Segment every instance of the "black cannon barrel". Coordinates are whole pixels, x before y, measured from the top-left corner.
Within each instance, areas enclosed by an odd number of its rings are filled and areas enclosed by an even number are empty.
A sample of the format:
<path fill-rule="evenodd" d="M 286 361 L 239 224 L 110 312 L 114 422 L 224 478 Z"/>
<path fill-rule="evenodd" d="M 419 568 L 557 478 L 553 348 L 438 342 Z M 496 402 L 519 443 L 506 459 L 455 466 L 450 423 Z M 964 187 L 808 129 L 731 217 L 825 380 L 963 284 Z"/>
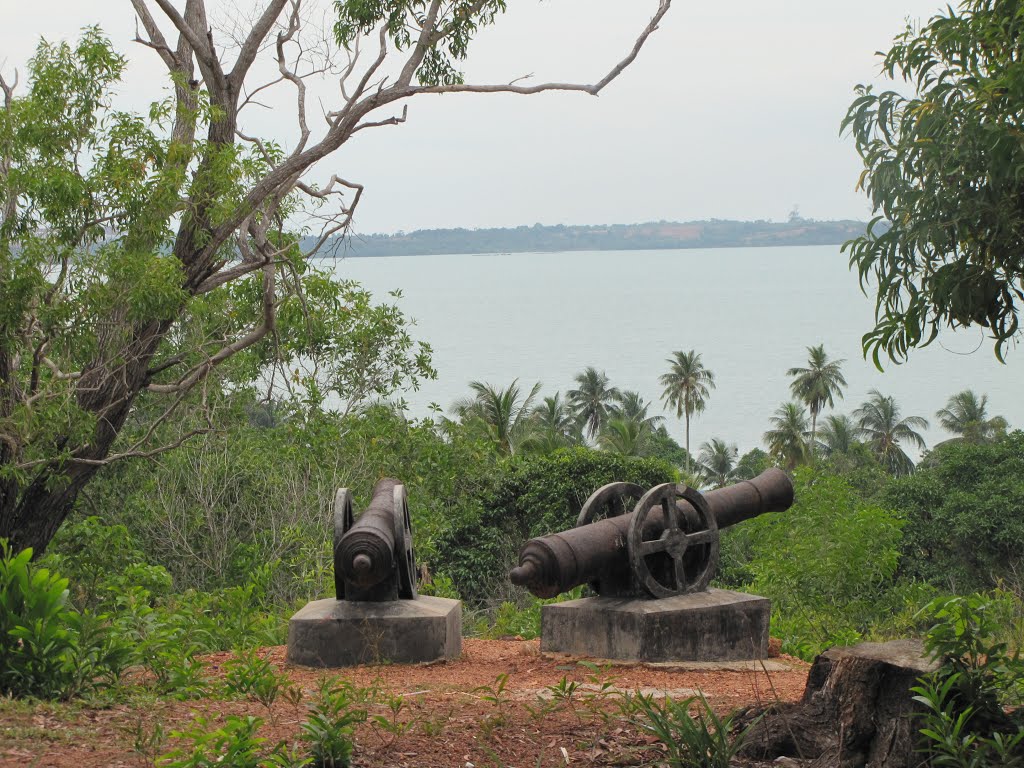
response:
<path fill-rule="evenodd" d="M 336 568 L 340 567 L 345 582 L 362 589 L 368 589 L 382 582 L 392 574 L 394 565 L 395 531 L 394 488 L 401 483 L 394 479 L 386 478 L 377 482 L 373 490 L 370 504 L 339 542 L 335 556 Z"/>
<path fill-rule="evenodd" d="M 513 583 L 527 588 L 538 597 L 549 598 L 583 584 L 596 580 L 603 574 L 624 567 L 627 556 L 627 536 L 633 516 L 631 512 L 528 541 L 520 550 L 519 565 L 508 574 Z M 783 471 L 773 468 L 750 480 L 709 492 L 703 496 L 720 529 L 768 512 L 783 511 L 792 506 L 794 495 L 792 483 Z M 644 540 L 658 537 L 665 526 L 661 509 L 652 509 L 644 524 Z M 685 519 L 692 522 L 698 519 L 697 511 L 686 500 L 677 500 L 677 506 Z"/>

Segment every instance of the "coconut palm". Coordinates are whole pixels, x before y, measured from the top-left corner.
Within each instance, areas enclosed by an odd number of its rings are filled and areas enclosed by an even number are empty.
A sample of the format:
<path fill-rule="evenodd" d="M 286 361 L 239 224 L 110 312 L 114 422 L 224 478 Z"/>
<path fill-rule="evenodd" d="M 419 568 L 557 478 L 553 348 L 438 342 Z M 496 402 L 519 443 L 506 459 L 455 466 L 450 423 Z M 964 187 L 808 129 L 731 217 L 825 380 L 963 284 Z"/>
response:
<path fill-rule="evenodd" d="M 464 423 L 477 421 L 483 425 L 502 453 L 513 454 L 523 440 L 527 438 L 533 426 L 531 419 L 533 402 L 542 386 L 539 382 L 534 385 L 526 397 L 522 398 L 517 378 L 505 389 L 498 389 L 485 382 L 473 381 L 469 386 L 475 392 L 474 396 L 457 401 L 452 408 L 454 412 Z"/>
<path fill-rule="evenodd" d="M 690 420 L 692 415 L 703 412 L 711 391 L 715 386 L 713 373 L 702 365 L 700 354 L 692 350 L 687 352 L 677 351 L 667 361 L 670 365 L 670 370 L 658 379 L 664 388 L 662 398 L 667 408 L 674 408 L 678 419 L 685 416 L 686 473 L 690 472 Z"/>
<path fill-rule="evenodd" d="M 560 394 L 556 392 L 554 396 L 544 398 L 542 403 L 534 407 L 531 417 L 534 424 L 534 429 L 531 435 L 519 444 L 521 449 L 544 454 L 580 442 L 582 438 L 577 421 Z"/>
<path fill-rule="evenodd" d="M 645 402 L 639 393 L 627 390 L 619 395 L 616 402 L 608 405 L 608 414 L 610 418 L 617 418 L 644 424 L 651 429 L 655 428 L 665 418 L 659 415 L 652 416 L 648 415 L 650 404 Z"/>
<path fill-rule="evenodd" d="M 608 419 L 599 437 L 598 442 L 606 451 L 626 456 L 640 456 L 644 454 L 646 442 L 650 429 L 645 423 L 613 417 Z"/>
<path fill-rule="evenodd" d="M 794 396 L 808 407 L 811 418 L 810 456 L 813 460 L 815 450 L 818 415 L 825 406 L 834 407 L 834 398 L 842 398 L 842 389 L 847 383 L 840 370 L 844 360 L 829 361 L 823 345 L 807 347 L 808 355 L 807 368 L 795 367 L 788 370 L 787 375 L 795 377 L 791 384 L 791 390 Z"/>
<path fill-rule="evenodd" d="M 763 436 L 771 454 L 778 460 L 782 461 L 787 469 L 792 469 L 798 464 L 806 461 L 809 453 L 807 444 L 808 430 L 807 414 L 802 405 L 789 401 L 779 406 L 770 420 L 773 428 L 765 432 Z"/>
<path fill-rule="evenodd" d="M 828 455 L 848 453 L 857 442 L 857 437 L 859 433 L 859 429 L 854 421 L 847 415 L 830 415 L 824 419 L 823 425 L 817 437 L 818 446 Z"/>
<path fill-rule="evenodd" d="M 913 415 L 902 419 L 899 407 L 891 396 L 884 396 L 876 389 L 869 391 L 869 399 L 853 412 L 858 428 L 859 435 L 865 440 L 882 465 L 895 475 L 910 474 L 914 469 L 914 463 L 901 447 L 901 442 L 911 444 L 922 450 L 926 447 L 924 439 L 916 430 L 929 428 L 928 420 Z"/>
<path fill-rule="evenodd" d="M 738 449 L 736 445 L 727 445 L 723 439 L 713 438 L 701 445 L 698 460 L 701 472 L 707 483 L 713 487 L 722 487 L 736 479 L 736 465 L 738 458 Z"/>
<path fill-rule="evenodd" d="M 575 377 L 577 388 L 567 391 L 567 398 L 571 409 L 581 427 L 585 428 L 587 436 L 592 439 L 600 433 L 602 426 L 607 419 L 610 406 L 620 397 L 619 389 L 609 386 L 609 379 L 603 371 L 599 372 L 593 367 L 589 367 Z"/>
<path fill-rule="evenodd" d="M 984 442 L 993 438 L 1007 429 L 1007 421 L 999 415 L 988 419 L 987 409 L 988 397 L 984 395 L 979 396 L 967 389 L 950 397 L 945 408 L 939 410 L 936 414 L 940 424 L 943 428 L 968 442 Z"/>

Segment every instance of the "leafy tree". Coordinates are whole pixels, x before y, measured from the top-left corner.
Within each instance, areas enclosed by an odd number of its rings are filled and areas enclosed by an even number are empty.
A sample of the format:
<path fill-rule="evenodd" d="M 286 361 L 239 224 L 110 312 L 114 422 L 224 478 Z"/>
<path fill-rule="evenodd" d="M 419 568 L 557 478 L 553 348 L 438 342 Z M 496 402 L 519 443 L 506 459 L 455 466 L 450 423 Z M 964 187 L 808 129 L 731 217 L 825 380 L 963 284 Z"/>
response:
<path fill-rule="evenodd" d="M 647 438 L 647 456 L 654 458 L 658 458 L 676 467 L 682 467 L 686 462 L 686 452 L 669 434 L 664 424 L 660 424 L 651 431 Z"/>
<path fill-rule="evenodd" d="M 809 430 L 806 412 L 799 404 L 791 402 L 780 405 L 770 420 L 773 428 L 764 433 L 764 439 L 772 456 L 783 463 L 786 468 L 791 470 L 797 465 L 806 461 L 809 454 L 807 440 Z"/>
<path fill-rule="evenodd" d="M 710 391 L 715 388 L 714 374 L 702 364 L 700 354 L 691 349 L 687 352 L 677 351 L 667 361 L 670 365 L 669 371 L 661 375 L 659 380 L 664 388 L 662 398 L 666 407 L 675 409 L 677 418 L 685 417 L 685 425 L 686 473 L 690 472 L 690 420 L 692 415 L 702 413 L 710 396 Z"/>
<path fill-rule="evenodd" d="M 734 445 L 727 445 L 723 439 L 715 438 L 702 444 L 698 457 L 700 472 L 707 482 L 715 488 L 724 486 L 738 479 L 737 470 L 738 448 Z"/>
<path fill-rule="evenodd" d="M 854 421 L 847 415 L 831 415 L 826 418 L 818 437 L 818 443 L 827 456 L 839 454 L 845 454 L 851 451 L 858 442 L 859 429 Z"/>
<path fill-rule="evenodd" d="M 842 360 L 829 361 L 822 345 L 808 347 L 808 362 L 806 368 L 795 367 L 788 370 L 787 375 L 795 377 L 790 386 L 794 396 L 808 407 L 811 417 L 810 454 L 813 460 L 815 451 L 817 428 L 817 416 L 825 406 L 834 407 L 834 397 L 842 398 L 842 387 L 846 387 L 846 381 L 841 372 Z"/>
<path fill-rule="evenodd" d="M 611 417 L 643 424 L 650 429 L 654 428 L 665 419 L 660 415 L 648 416 L 650 404 L 645 402 L 639 393 L 627 390 L 619 395 L 617 402 L 610 405 L 608 410 Z"/>
<path fill-rule="evenodd" d="M 759 448 L 753 448 L 739 458 L 734 471 L 736 480 L 751 479 L 772 466 L 770 456 L 766 452 Z"/>
<path fill-rule="evenodd" d="M 630 420 L 619 417 L 613 417 L 607 421 L 599 437 L 599 445 L 607 451 L 625 456 L 644 456 L 646 439 L 649 433 L 649 427 L 645 422 Z"/>
<path fill-rule="evenodd" d="M 869 391 L 869 399 L 852 413 L 857 422 L 860 436 L 866 439 L 868 445 L 881 463 L 892 475 L 904 475 L 913 472 L 915 464 L 901 447 L 901 442 L 912 444 L 922 450 L 926 447 L 925 441 L 916 430 L 929 428 L 928 421 L 921 417 L 911 416 L 900 419 L 901 412 L 899 407 L 891 396 L 884 396 L 876 389 Z"/>
<path fill-rule="evenodd" d="M 553 396 L 544 398 L 542 403 L 536 406 L 531 415 L 534 428 L 531 433 L 521 444 L 521 449 L 541 453 L 549 453 L 555 450 L 582 442 L 582 436 L 577 420 L 558 392 Z"/>
<path fill-rule="evenodd" d="M 945 408 L 939 410 L 936 414 L 940 424 L 944 429 L 970 442 L 984 442 L 1006 432 L 1007 421 L 1001 416 L 988 417 L 987 410 L 988 395 L 977 396 L 972 390 L 965 390 L 950 397 Z"/>
<path fill-rule="evenodd" d="M 485 382 L 473 381 L 469 385 L 476 395 L 456 402 L 452 409 L 464 423 L 475 420 L 483 424 L 487 434 L 503 454 L 515 453 L 520 444 L 528 439 L 535 426 L 533 420 L 533 402 L 540 390 L 541 384 L 536 382 L 529 393 L 523 397 L 516 379 L 506 389 L 498 389 Z"/>
<path fill-rule="evenodd" d="M 613 405 L 621 396 L 618 389 L 610 386 L 609 379 L 603 371 L 599 372 L 593 367 L 589 367 L 575 377 L 577 388 L 569 390 L 567 394 L 568 401 L 581 427 L 592 441 L 600 432 Z"/>
<path fill-rule="evenodd" d="M 301 0 L 264 0 L 259 11 L 221 46 L 209 23 L 205 0 L 173 3 L 132 0 L 142 44 L 164 64 L 172 94 L 143 117 L 115 108 L 112 95 L 126 63 L 96 30 L 87 30 L 78 46 L 42 44 L 31 64 L 26 92 L 0 78 L 0 535 L 40 555 L 98 469 L 117 458 L 151 455 L 208 428 L 207 417 L 177 415 L 179 406 L 205 407 L 224 388 L 216 376 L 240 376 L 240 383 L 292 386 L 280 362 L 323 359 L 339 372 L 347 359 L 367 364 L 354 384 L 372 398 L 428 373 L 429 359 L 397 330 L 396 349 L 386 328 L 380 348 L 375 325 L 353 327 L 342 315 L 361 300 L 311 268 L 308 257 L 329 239 L 346 231 L 363 192 L 361 184 L 335 176 L 318 185 L 308 177 L 316 165 L 362 131 L 403 122 L 407 101 L 426 94 L 504 92 L 524 95 L 555 90 L 597 94 L 630 64 L 671 6 L 663 0 L 628 55 L 595 84 L 467 84 L 458 69 L 472 38 L 504 10 L 504 0 L 440 3 L 406 0 L 387 3 L 339 0 L 334 42 L 352 52 L 351 66 L 342 65 L 330 49 L 326 62 L 310 60 L 323 49 L 302 39 L 306 15 Z M 248 118 L 256 91 L 289 87 L 297 105 L 294 136 L 283 144 L 260 138 Z M 313 130 L 306 120 L 313 107 L 307 82 L 326 70 L 342 72 L 341 102 L 324 105 L 325 130 Z M 340 386 L 330 371 L 324 380 L 307 370 L 294 392 L 316 406 L 326 386 Z M 129 419 L 148 424 L 137 444 L 117 445 Z M 286 228 L 292 220 L 313 226 L 305 239 Z M 355 58 L 356 48 L 379 48 L 380 56 Z"/>
<path fill-rule="evenodd" d="M 988 442 L 948 441 L 934 448 L 925 463 L 911 476 L 896 479 L 885 494 L 886 502 L 907 519 L 901 571 L 907 576 L 941 584 L 960 593 L 990 589 L 1001 582 L 1021 594 L 1024 565 L 1024 432 L 1015 431 Z"/>
<path fill-rule="evenodd" d="M 1018 86 L 1024 66 L 1019 53 L 1023 4 L 1018 0 L 965 0 L 938 13 L 924 26 L 909 25 L 884 56 L 882 68 L 888 78 L 911 86 L 912 95 L 861 85 L 841 125 L 851 133 L 865 166 L 860 181 L 876 214 L 865 234 L 843 245 L 864 286 L 873 282 L 877 291 L 875 328 L 863 337 L 865 352 L 871 351 L 878 366 L 883 353 L 896 362 L 905 359 L 912 348 L 933 342 L 942 326 L 953 328 L 979 326 L 989 330 L 997 357 L 1002 358 L 1007 344 L 1018 332 L 1024 261 L 1021 239 L 1024 223 L 1019 202 L 1023 190 L 1024 147 L 1018 139 L 1024 99 Z"/>

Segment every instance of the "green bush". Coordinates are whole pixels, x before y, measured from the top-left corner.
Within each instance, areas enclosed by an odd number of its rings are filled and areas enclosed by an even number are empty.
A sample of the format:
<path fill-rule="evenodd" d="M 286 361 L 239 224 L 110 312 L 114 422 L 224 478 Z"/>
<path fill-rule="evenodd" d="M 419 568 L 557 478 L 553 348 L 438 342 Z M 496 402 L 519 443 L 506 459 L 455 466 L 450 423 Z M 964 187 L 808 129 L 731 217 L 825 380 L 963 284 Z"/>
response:
<path fill-rule="evenodd" d="M 105 617 L 79 613 L 68 605 L 68 581 L 47 569 L 32 563 L 32 549 L 27 549 L 15 554 L 4 540 L 0 545 L 0 693 L 17 697 L 68 698 L 115 683 L 132 656 L 129 647 L 123 640 L 107 630 Z"/>
<path fill-rule="evenodd" d="M 718 717 L 702 694 L 677 701 L 667 696 L 660 702 L 652 696 L 638 693 L 627 699 L 624 707 L 631 720 L 644 731 L 654 736 L 665 748 L 665 764 L 674 768 L 731 768 L 733 758 L 741 748 L 746 730 L 733 734 L 733 716 Z M 691 709 L 696 709 L 696 713 L 691 715 Z"/>
<path fill-rule="evenodd" d="M 309 750 L 314 768 L 348 768 L 354 747 L 353 737 L 355 725 L 367 720 L 367 710 L 361 707 L 359 693 L 348 682 L 336 683 L 326 682 L 321 686 L 319 701 L 313 706 L 307 719 L 301 726 L 300 737 Z"/>
<path fill-rule="evenodd" d="M 790 510 L 749 520 L 727 533 L 722 557 L 725 574 L 748 591 L 771 598 L 773 634 L 782 638 L 784 651 L 809 659 L 828 646 L 855 643 L 890 611 L 883 597 L 892 588 L 899 558 L 902 521 L 895 513 L 862 500 L 844 478 L 818 472 L 806 467 L 795 471 L 796 501 Z"/>
<path fill-rule="evenodd" d="M 922 750 L 927 756 L 929 765 L 953 768 L 982 768 L 1024 765 L 1024 663 L 1017 652 L 1010 653 L 1006 644 L 998 638 L 1002 634 L 1001 607 L 989 599 L 976 596 L 941 598 L 928 606 L 925 613 L 935 622 L 926 635 L 925 650 L 942 663 L 938 670 L 920 681 L 914 699 L 925 707 L 920 726 Z"/>
<path fill-rule="evenodd" d="M 213 727 L 210 718 L 196 717 L 191 728 L 170 734 L 179 742 L 179 746 L 159 758 L 156 763 L 159 768 L 218 768 L 222 766 L 233 768 L 298 768 L 308 762 L 289 752 L 284 740 L 268 746 L 265 738 L 256 735 L 263 722 L 260 718 L 228 715 L 220 727 Z"/>
<path fill-rule="evenodd" d="M 960 594 L 988 590 L 1002 582 L 1010 585 L 1020 594 L 1024 594 L 1021 576 L 1024 571 L 1024 432 L 1017 431 L 989 443 L 973 443 L 961 440 L 950 441 L 939 446 L 928 455 L 914 475 L 894 481 L 886 496 L 886 504 L 901 513 L 907 520 L 900 571 L 905 577 L 923 579 Z"/>

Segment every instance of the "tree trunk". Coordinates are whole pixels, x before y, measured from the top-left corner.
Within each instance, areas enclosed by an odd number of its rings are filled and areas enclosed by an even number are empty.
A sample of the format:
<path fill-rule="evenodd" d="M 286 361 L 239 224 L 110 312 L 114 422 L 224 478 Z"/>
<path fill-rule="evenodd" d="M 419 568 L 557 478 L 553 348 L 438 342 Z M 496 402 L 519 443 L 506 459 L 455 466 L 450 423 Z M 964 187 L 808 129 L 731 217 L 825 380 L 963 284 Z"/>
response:
<path fill-rule="evenodd" d="M 924 758 L 915 751 L 916 743 L 915 715 L 922 707 L 912 700 L 910 689 L 920 677 L 935 669 L 936 665 L 925 658 L 919 640 L 900 640 L 884 643 L 864 643 L 851 647 L 833 648 L 820 655 L 811 668 L 803 697 L 799 703 L 774 705 L 765 709 L 743 711 L 738 720 L 739 724 L 753 722 L 742 749 L 742 754 L 760 759 L 772 759 L 785 756 L 809 760 L 814 768 L 913 768 L 924 765 Z"/>
<path fill-rule="evenodd" d="M 689 476 L 690 470 L 690 426 L 689 422 L 690 418 L 689 412 L 686 412 L 685 417 L 685 434 L 686 466 L 686 471 Z"/>

